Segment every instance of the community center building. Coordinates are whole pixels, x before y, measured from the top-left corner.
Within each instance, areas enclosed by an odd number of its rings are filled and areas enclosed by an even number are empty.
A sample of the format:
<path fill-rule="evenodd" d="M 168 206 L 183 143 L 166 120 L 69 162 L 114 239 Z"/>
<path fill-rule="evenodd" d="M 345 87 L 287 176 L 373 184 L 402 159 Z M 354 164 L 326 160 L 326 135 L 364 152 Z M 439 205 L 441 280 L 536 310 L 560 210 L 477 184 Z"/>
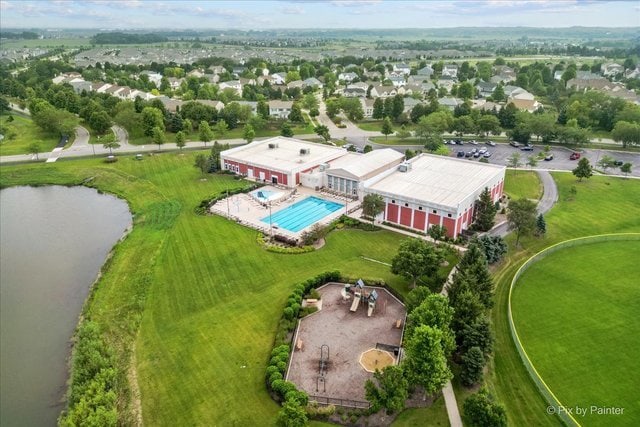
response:
<path fill-rule="evenodd" d="M 221 153 L 221 167 L 255 181 L 292 188 L 300 186 L 362 201 L 366 194 L 381 195 L 386 205 L 380 216 L 380 220 L 424 232 L 434 225 L 445 226 L 448 236 L 455 238 L 473 222 L 476 202 L 484 189 L 488 188 L 495 203 L 502 195 L 506 167 L 441 156 L 422 154 L 405 162 L 403 154 L 392 149 L 378 149 L 365 154 L 351 153 L 342 148 L 283 137 L 275 137 L 230 149 Z"/>

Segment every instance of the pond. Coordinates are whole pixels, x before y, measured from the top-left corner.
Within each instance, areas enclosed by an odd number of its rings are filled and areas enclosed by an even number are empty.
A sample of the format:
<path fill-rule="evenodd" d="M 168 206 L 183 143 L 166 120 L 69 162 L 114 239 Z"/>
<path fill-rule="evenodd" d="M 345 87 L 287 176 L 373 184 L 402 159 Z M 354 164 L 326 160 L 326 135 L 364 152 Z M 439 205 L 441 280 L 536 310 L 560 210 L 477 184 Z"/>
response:
<path fill-rule="evenodd" d="M 46 187 L 14 187 L 0 191 L 0 426 L 54 426 L 59 414 L 64 407 L 63 401 L 68 373 L 68 359 L 70 355 L 70 341 L 84 302 L 95 279 L 110 250 L 132 223 L 131 214 L 125 202 L 111 195 L 100 194 L 96 190 L 83 187 L 50 186 Z"/>

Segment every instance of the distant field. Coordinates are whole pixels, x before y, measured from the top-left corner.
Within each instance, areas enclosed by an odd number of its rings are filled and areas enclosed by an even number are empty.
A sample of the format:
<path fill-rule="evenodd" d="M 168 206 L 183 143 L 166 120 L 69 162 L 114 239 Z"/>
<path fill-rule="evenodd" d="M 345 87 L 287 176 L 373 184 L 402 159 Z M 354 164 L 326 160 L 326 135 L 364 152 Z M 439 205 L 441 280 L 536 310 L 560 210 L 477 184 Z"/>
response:
<path fill-rule="evenodd" d="M 48 48 L 59 47 L 72 47 L 89 46 L 90 42 L 88 38 L 63 38 L 59 39 L 46 39 L 24 40 L 13 40 L 9 41 L 3 40 L 2 45 L 3 49 L 29 48 L 42 47 Z"/>
<path fill-rule="evenodd" d="M 624 407 L 623 415 L 605 415 L 589 412 L 583 416 L 573 416 L 582 424 L 592 426 L 636 426 L 640 424 L 640 403 L 637 398 L 638 386 L 636 373 L 640 372 L 640 348 L 636 345 L 640 333 L 640 289 L 637 285 L 640 269 L 637 259 L 629 254 L 640 253 L 640 241 L 613 241 L 587 244 L 559 250 L 534 264 L 520 278 L 513 291 L 512 310 L 515 324 L 523 346 L 536 369 L 551 390 L 565 407 Z"/>

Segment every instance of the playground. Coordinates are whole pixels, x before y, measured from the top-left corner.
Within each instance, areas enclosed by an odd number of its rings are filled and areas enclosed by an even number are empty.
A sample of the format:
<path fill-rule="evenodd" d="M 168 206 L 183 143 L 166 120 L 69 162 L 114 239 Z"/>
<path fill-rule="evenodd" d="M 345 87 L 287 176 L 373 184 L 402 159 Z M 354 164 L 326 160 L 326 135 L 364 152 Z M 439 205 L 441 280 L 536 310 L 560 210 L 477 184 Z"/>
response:
<path fill-rule="evenodd" d="M 318 289 L 322 300 L 321 310 L 301 319 L 296 336 L 287 379 L 312 396 L 331 399 L 332 404 L 342 400 L 348 405 L 366 401 L 364 387 L 366 380 L 372 378 L 374 371 L 396 363 L 405 323 L 406 310 L 403 304 L 384 289 L 353 285 L 347 290 L 344 284 L 328 284 Z"/>

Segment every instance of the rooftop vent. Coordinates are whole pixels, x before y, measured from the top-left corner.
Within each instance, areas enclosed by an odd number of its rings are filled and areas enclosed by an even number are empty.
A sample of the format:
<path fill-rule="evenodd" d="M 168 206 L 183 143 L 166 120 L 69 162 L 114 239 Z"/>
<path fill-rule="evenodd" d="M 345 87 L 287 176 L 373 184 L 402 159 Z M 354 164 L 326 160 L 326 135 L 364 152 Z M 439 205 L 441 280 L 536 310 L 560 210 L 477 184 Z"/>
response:
<path fill-rule="evenodd" d="M 410 170 L 411 170 L 411 163 L 407 162 L 404 162 L 398 165 L 398 171 L 402 172 L 406 172 Z"/>
<path fill-rule="evenodd" d="M 274 149 L 278 147 L 278 144 L 276 143 L 269 143 L 268 146 L 269 149 Z"/>
<path fill-rule="evenodd" d="M 308 148 L 303 148 L 301 149 L 300 150 L 300 155 L 306 155 L 310 154 L 310 149 Z"/>
<path fill-rule="evenodd" d="M 319 165 L 319 171 L 322 172 L 328 169 L 329 169 L 329 165 L 328 163 L 324 163 Z"/>

